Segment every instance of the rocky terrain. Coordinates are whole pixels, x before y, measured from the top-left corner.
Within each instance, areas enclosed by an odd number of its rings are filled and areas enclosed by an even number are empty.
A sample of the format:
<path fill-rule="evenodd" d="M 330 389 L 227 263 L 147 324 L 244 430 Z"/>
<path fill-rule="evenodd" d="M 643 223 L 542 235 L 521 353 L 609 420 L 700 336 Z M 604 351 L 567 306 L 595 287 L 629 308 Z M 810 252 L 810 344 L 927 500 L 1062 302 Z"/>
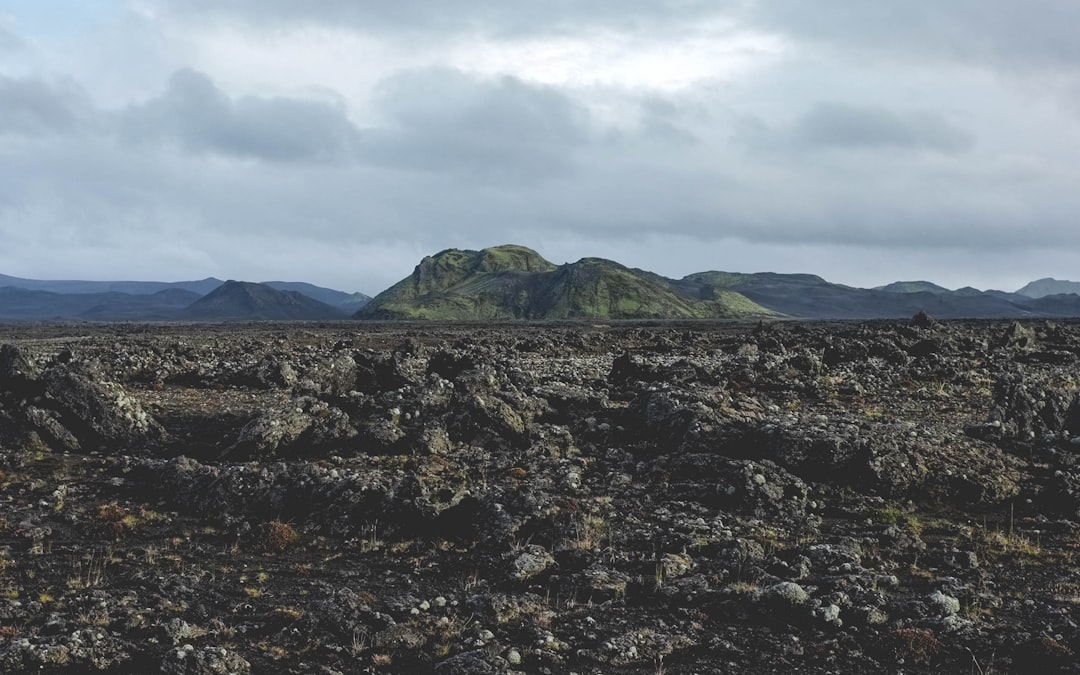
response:
<path fill-rule="evenodd" d="M 374 323 L 110 326 L 0 325 L 0 672 L 293 673 L 1058 673 L 1080 673 L 1080 323 L 934 322 L 923 316 L 913 321 L 820 324 L 766 323 L 451 325 Z"/>

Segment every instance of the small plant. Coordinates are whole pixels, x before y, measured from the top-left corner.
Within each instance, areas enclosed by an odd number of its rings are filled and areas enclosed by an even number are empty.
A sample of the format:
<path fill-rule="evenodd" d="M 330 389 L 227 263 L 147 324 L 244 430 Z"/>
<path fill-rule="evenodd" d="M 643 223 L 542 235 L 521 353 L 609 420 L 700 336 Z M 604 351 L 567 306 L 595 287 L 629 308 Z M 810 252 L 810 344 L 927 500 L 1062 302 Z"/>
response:
<path fill-rule="evenodd" d="M 271 611 L 270 616 L 276 619 L 290 621 L 296 621 L 300 619 L 304 616 L 304 610 L 290 606 L 285 607 L 278 607 Z"/>
<path fill-rule="evenodd" d="M 742 581 L 740 581 L 733 584 L 731 588 L 736 594 L 743 595 L 750 595 L 759 590 L 759 586 L 753 583 Z"/>
<path fill-rule="evenodd" d="M 287 523 L 276 520 L 260 525 L 262 546 L 266 550 L 272 552 L 282 552 L 300 542 L 300 535 L 292 526 Z"/>
<path fill-rule="evenodd" d="M 939 640 L 929 630 L 917 628 L 896 628 L 889 636 L 894 658 L 909 661 L 917 665 L 929 665 L 936 656 L 941 652 L 942 646 Z"/>
<path fill-rule="evenodd" d="M 576 537 L 572 544 L 573 548 L 581 550 L 595 550 L 603 547 L 604 541 L 611 541 L 611 527 L 603 516 L 596 514 L 587 514 L 582 516 L 576 527 Z"/>
<path fill-rule="evenodd" d="M 361 531 L 361 535 L 360 548 L 361 552 L 368 553 L 380 550 L 384 546 L 384 542 L 378 538 L 377 532 L 378 528 L 378 520 L 373 523 L 369 523 L 362 526 Z"/>
<path fill-rule="evenodd" d="M 353 629 L 352 642 L 349 651 L 352 656 L 357 657 L 369 649 L 372 643 L 370 633 L 359 627 Z"/>
<path fill-rule="evenodd" d="M 103 609 L 96 609 L 90 612 L 80 613 L 77 617 L 78 622 L 85 626 L 106 627 L 111 623 L 111 618 L 107 610 Z"/>
<path fill-rule="evenodd" d="M 760 544 L 764 552 L 764 557 L 772 557 L 776 552 L 786 548 L 786 533 L 777 529 L 767 527 L 752 534 L 750 538 Z"/>
<path fill-rule="evenodd" d="M 984 668 L 970 648 L 965 648 L 966 650 L 972 658 L 972 670 L 980 675 L 992 675 L 994 667 L 994 661 L 997 653 L 992 653 L 985 668 Z"/>
<path fill-rule="evenodd" d="M 106 567 L 111 557 L 104 551 L 92 550 L 86 558 L 77 559 L 73 563 L 74 575 L 67 580 L 68 589 L 77 590 L 96 587 L 102 585 L 106 578 Z"/>
<path fill-rule="evenodd" d="M 927 526 L 928 523 L 921 518 L 913 511 L 893 504 L 882 507 L 877 513 L 877 520 L 882 523 L 892 525 L 908 527 L 915 535 L 920 535 Z"/>
<path fill-rule="evenodd" d="M 116 502 L 110 502 L 99 505 L 94 513 L 93 518 L 106 536 L 112 538 L 118 538 L 135 524 L 130 512 Z"/>
<path fill-rule="evenodd" d="M 266 654 L 272 659 L 276 661 L 289 657 L 289 651 L 282 646 L 273 644 L 264 641 L 257 644 L 258 648 Z"/>

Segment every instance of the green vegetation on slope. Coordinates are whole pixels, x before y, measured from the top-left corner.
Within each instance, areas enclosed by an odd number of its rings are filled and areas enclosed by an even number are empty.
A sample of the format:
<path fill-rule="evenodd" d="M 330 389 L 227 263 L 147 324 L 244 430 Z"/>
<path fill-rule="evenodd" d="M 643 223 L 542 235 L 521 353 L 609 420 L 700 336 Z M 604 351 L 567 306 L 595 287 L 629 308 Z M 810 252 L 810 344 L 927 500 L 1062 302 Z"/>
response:
<path fill-rule="evenodd" d="M 596 258 L 586 258 L 575 263 L 557 266 L 545 260 L 534 251 L 520 246 L 507 245 L 476 251 L 452 249 L 424 258 L 411 275 L 375 298 L 355 316 L 368 319 L 493 320 L 526 319 L 645 319 L 740 318 L 776 315 L 734 291 L 718 291 L 702 296 L 694 290 L 687 292 L 685 285 L 648 272 L 627 268 L 615 262 Z"/>

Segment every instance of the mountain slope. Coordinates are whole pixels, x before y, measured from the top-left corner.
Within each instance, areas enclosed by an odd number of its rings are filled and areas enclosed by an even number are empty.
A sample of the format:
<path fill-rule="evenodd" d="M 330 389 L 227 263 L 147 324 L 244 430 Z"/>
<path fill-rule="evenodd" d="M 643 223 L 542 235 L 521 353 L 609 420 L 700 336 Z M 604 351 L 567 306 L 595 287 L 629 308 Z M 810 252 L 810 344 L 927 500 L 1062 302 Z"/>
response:
<path fill-rule="evenodd" d="M 342 318 L 346 315 L 338 309 L 297 292 L 289 291 L 279 291 L 266 285 L 230 280 L 178 313 L 176 318 L 213 321 L 232 320 L 317 320 Z"/>
<path fill-rule="evenodd" d="M 830 283 L 816 276 L 767 273 L 753 274 L 732 274 L 720 272 L 706 272 L 690 275 L 684 279 L 719 289 L 734 290 L 759 304 L 792 317 L 839 319 L 905 318 L 922 311 L 937 318 L 1024 318 L 1038 316 L 1063 316 L 1069 307 L 1057 309 L 1051 305 L 1033 306 L 1030 299 L 1018 295 L 992 291 L 983 292 L 968 288 L 951 291 L 944 289 L 937 291 L 923 290 L 903 292 L 858 288 Z"/>
<path fill-rule="evenodd" d="M 95 321 L 132 321 L 171 320 L 177 312 L 189 306 L 200 298 L 199 294 L 179 288 L 173 288 L 147 295 L 113 294 L 105 301 L 90 308 L 79 315 L 83 319 Z"/>
<path fill-rule="evenodd" d="M 896 293 L 916 293 L 920 292 L 939 293 L 948 293 L 950 290 L 928 281 L 899 281 L 871 289 L 874 290 Z"/>
<path fill-rule="evenodd" d="M 64 294 L 3 286 L 0 290 L 0 320 L 24 321 L 33 320 L 85 320 L 98 321 L 165 320 L 172 318 L 173 313 L 191 304 L 200 295 L 181 289 L 171 289 L 152 294 L 140 295 L 113 292 L 105 293 L 76 293 Z"/>
<path fill-rule="evenodd" d="M 575 263 L 556 266 L 526 247 L 506 245 L 476 251 L 452 249 L 424 258 L 411 275 L 377 296 L 355 316 L 362 319 L 539 320 L 578 319 L 631 319 L 726 318 L 767 316 L 775 314 L 732 292 L 709 298 L 686 292 L 675 282 L 651 273 L 629 268 L 614 262 L 597 258 L 585 258 Z"/>
<path fill-rule="evenodd" d="M 266 281 L 261 283 L 276 290 L 297 292 L 334 307 L 340 307 L 343 311 L 354 312 L 371 300 L 370 296 L 360 293 L 348 293 L 303 282 Z"/>
<path fill-rule="evenodd" d="M 1019 289 L 1016 294 L 1032 298 L 1041 298 L 1047 296 L 1070 294 L 1080 294 L 1080 282 L 1060 280 L 1049 278 L 1044 278 L 1026 284 L 1023 288 Z"/>

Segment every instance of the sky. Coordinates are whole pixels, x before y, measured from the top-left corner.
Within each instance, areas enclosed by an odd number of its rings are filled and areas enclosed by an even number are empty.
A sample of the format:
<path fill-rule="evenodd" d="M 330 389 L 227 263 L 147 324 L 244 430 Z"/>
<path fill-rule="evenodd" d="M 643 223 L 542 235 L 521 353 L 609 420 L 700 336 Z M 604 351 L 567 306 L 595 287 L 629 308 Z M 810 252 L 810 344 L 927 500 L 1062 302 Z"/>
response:
<path fill-rule="evenodd" d="M 866 287 L 922 278 L 947 286 L 1014 290 L 1036 277 L 1080 278 L 1080 5 L 1074 0 L 908 0 L 900 4 L 857 0 L 549 0 L 543 3 L 500 0 L 319 0 L 0 0 L 0 273 L 31 278 L 182 280 L 213 276 L 254 281 L 294 279 L 373 295 L 410 273 L 422 257 L 450 247 L 474 249 L 507 243 L 527 245 L 557 264 L 595 255 L 674 277 L 706 270 L 814 273 L 839 283 Z"/>

